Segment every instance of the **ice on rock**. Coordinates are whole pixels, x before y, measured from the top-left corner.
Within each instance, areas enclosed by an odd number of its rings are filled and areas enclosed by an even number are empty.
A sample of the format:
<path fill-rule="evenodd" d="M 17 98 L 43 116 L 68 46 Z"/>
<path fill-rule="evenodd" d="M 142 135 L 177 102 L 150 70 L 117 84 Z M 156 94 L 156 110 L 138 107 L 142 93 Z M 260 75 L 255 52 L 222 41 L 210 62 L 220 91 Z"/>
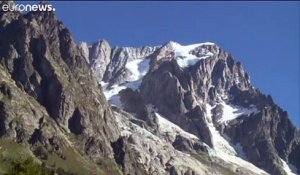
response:
<path fill-rule="evenodd" d="M 147 73 L 149 68 L 149 64 L 150 60 L 148 59 L 143 59 L 145 60 L 139 59 L 140 60 L 135 60 L 127 62 L 126 66 L 124 67 L 132 73 L 128 81 L 136 81 L 140 79 Z"/>
<path fill-rule="evenodd" d="M 239 117 L 240 116 L 248 116 L 252 114 L 258 113 L 259 112 L 255 106 L 250 106 L 249 108 L 245 108 L 239 107 L 233 105 L 227 104 L 223 101 L 220 103 L 223 107 L 223 113 L 222 117 L 218 120 L 219 123 L 223 123 L 226 124 L 230 121 Z"/>
<path fill-rule="evenodd" d="M 173 137 L 175 140 L 176 135 L 178 134 L 186 138 L 193 139 L 198 139 L 198 137 L 185 131 L 178 126 L 168 120 L 158 113 L 156 113 L 156 114 L 158 121 L 159 129 L 161 133 L 167 133 Z"/>
<path fill-rule="evenodd" d="M 143 78 L 145 76 L 149 69 L 150 59 L 146 57 L 148 55 L 144 55 L 145 57 L 141 57 L 135 56 L 139 59 L 128 59 L 125 68 L 129 73 L 130 71 L 130 75 L 128 79 L 126 79 L 125 83 L 120 84 L 116 84 L 108 88 L 107 84 L 103 83 L 105 82 L 100 82 L 103 86 L 104 93 L 108 101 L 113 105 L 121 107 L 121 103 L 118 94 L 121 90 L 128 88 L 130 88 L 134 90 L 139 89 L 140 86 Z M 191 51 L 198 47 L 205 45 L 214 45 L 214 43 L 207 42 L 205 43 L 195 44 L 184 46 L 174 42 L 170 42 L 171 46 L 174 50 L 176 56 L 177 62 L 180 67 L 187 67 L 193 65 L 198 61 L 209 57 L 213 55 L 212 53 L 203 48 L 202 48 L 201 52 L 203 56 L 200 57 L 190 54 L 190 50 Z M 130 49 L 131 48 L 126 48 L 128 53 Z M 134 55 L 136 54 L 131 53 Z"/>
<path fill-rule="evenodd" d="M 222 159 L 227 162 L 231 162 L 233 164 L 239 165 L 245 167 L 247 167 L 257 174 L 269 174 L 242 158 L 246 155 L 242 152 L 242 148 L 240 144 L 238 144 L 235 146 L 225 139 L 215 127 L 211 120 L 212 116 L 211 110 L 214 108 L 210 105 L 206 103 L 206 120 L 210 131 L 212 136 L 212 140 L 213 148 L 216 152 L 215 156 L 216 156 Z"/>
<path fill-rule="evenodd" d="M 177 43 L 173 42 L 171 42 L 171 45 L 174 51 L 177 63 L 181 68 L 183 68 L 191 66 L 195 64 L 200 60 L 205 59 L 211 56 L 213 56 L 213 53 L 212 53 L 207 50 L 203 48 L 201 48 L 201 56 L 198 57 L 198 56 L 191 54 L 191 51 L 197 48 L 198 47 L 205 45 L 214 45 L 214 43 L 210 43 L 210 42 L 195 44 L 183 46 Z"/>
<path fill-rule="evenodd" d="M 150 60 L 148 59 L 140 59 L 136 60 L 128 61 L 125 66 L 126 70 L 130 72 L 131 74 L 129 78 L 125 83 L 121 84 L 116 84 L 108 88 L 108 84 L 104 82 L 101 82 L 104 92 L 104 94 L 106 98 L 112 105 L 120 107 L 122 106 L 121 103 L 118 93 L 122 90 L 128 88 L 135 90 L 139 88 L 141 84 L 143 76 L 144 77 L 145 76 L 149 69 L 149 64 Z"/>
<path fill-rule="evenodd" d="M 283 165 L 283 168 L 287 175 L 297 175 L 296 171 L 297 171 L 296 167 L 294 165 L 290 165 L 286 163 L 283 159 L 280 159 Z"/>

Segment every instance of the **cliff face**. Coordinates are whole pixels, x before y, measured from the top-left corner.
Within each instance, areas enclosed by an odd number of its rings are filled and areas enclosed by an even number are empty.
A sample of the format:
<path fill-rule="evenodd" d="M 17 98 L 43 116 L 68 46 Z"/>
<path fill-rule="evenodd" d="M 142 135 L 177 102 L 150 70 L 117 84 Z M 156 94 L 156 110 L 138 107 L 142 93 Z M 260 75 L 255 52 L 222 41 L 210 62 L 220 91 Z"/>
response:
<path fill-rule="evenodd" d="M 97 81 L 93 77 L 91 71 L 87 62 L 74 41 L 68 29 L 64 27 L 62 23 L 56 19 L 55 15 L 51 12 L 33 12 L 23 15 L 17 12 L 4 12 L 0 11 L 0 51 L 1 75 L 0 79 L 1 89 L 0 103 L 1 125 L 1 138 L 4 138 L 22 143 L 31 145 L 33 148 L 41 145 L 49 151 L 54 150 L 59 156 L 64 157 L 64 150 L 71 147 L 76 152 L 85 159 L 88 159 L 95 163 L 103 164 L 113 157 L 113 152 L 110 144 L 118 139 L 119 133 L 114 117 Z"/>

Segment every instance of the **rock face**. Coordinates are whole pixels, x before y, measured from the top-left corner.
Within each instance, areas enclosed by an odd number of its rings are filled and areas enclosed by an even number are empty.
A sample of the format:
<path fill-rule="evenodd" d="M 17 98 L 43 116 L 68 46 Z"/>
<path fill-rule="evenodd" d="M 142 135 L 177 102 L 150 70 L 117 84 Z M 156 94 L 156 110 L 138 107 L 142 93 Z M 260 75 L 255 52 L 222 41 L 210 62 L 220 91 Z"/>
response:
<path fill-rule="evenodd" d="M 146 58 L 148 56 L 154 52 L 158 47 L 143 47 L 139 48 L 125 47 L 117 47 L 111 48 L 108 42 L 104 40 L 99 40 L 101 41 L 96 42 L 89 46 L 85 43 L 80 44 L 80 48 L 81 52 L 85 54 L 91 65 L 91 67 L 96 78 L 99 81 L 105 80 L 105 82 L 109 82 L 111 84 L 117 84 L 124 83 L 123 79 L 129 79 L 134 72 L 130 72 L 125 66 L 128 62 L 133 62 L 132 66 L 136 66 L 134 65 L 139 63 L 134 61 Z"/>
<path fill-rule="evenodd" d="M 34 146 L 41 145 L 49 150 L 52 149 L 62 156 L 64 156 L 63 150 L 69 147 L 73 148 L 82 157 L 89 160 L 95 164 L 106 164 L 107 160 L 113 159 L 113 151 L 110 144 L 119 138 L 119 132 L 115 119 L 98 83 L 93 76 L 84 55 L 74 41 L 68 29 L 64 27 L 62 23 L 56 19 L 55 15 L 51 12 L 31 12 L 24 15 L 17 12 L 6 12 L 0 11 L 0 70 L 1 74 L 0 79 L 0 112 L 1 123 L 0 136 L 7 139 Z"/>
<path fill-rule="evenodd" d="M 232 55 L 228 53 L 214 43 L 206 43 L 184 46 L 174 42 L 170 42 L 160 47 L 156 47 L 152 53 L 145 52 L 146 57 L 132 58 L 144 63 L 141 70 L 138 64 L 136 69 L 130 67 L 130 57 L 113 54 L 105 72 L 101 82 L 104 87 L 104 93 L 111 104 L 117 106 L 126 111 L 134 114 L 136 118 L 146 122 L 145 127 L 151 127 L 150 131 L 158 136 L 162 136 L 158 130 L 159 123 L 153 113 L 159 114 L 186 131 L 197 136 L 201 141 L 211 147 L 219 154 L 225 153 L 230 156 L 241 157 L 271 174 L 287 174 L 287 169 L 283 166 L 286 162 L 299 168 L 300 163 L 298 157 L 294 155 L 299 153 L 299 131 L 292 124 L 288 118 L 288 114 L 275 104 L 270 96 L 265 96 L 256 88 L 251 85 L 250 78 L 243 68 L 240 62 L 235 61 Z M 174 136 L 172 143 L 174 148 L 180 151 L 197 152 L 196 148 L 190 143 L 189 139 L 183 139 L 179 136 Z M 151 107 L 153 112 L 141 114 L 141 110 L 147 107 Z M 135 52 L 136 48 L 131 50 L 124 48 L 128 52 Z M 163 136 L 166 140 L 170 140 L 170 136 Z M 134 72 L 130 77 L 126 72 Z M 111 72 L 123 72 L 123 74 L 117 73 Z M 147 72 L 142 73 L 143 69 Z"/>
<path fill-rule="evenodd" d="M 190 132 L 199 136 L 203 141 L 212 146 L 210 140 L 203 135 L 203 129 L 199 130 L 201 128 L 206 128 L 203 120 L 205 108 L 202 104 L 210 104 L 215 111 L 212 116 L 213 122 L 220 131 L 230 137 L 233 143 L 240 143 L 244 150 L 249 161 L 264 169 L 272 174 L 284 174 L 280 166 L 281 162 L 279 158 L 296 165 L 300 163 L 289 159 L 290 152 L 289 148 L 300 138 L 296 137 L 297 131 L 288 119 L 287 114 L 275 104 L 270 97 L 267 97 L 262 94 L 250 84 L 249 77 L 242 67 L 240 63 L 235 61 L 232 56 L 224 51 L 216 45 L 203 45 L 189 52 L 193 55 L 201 55 L 202 50 L 212 53 L 208 58 L 202 59 L 190 67 L 180 67 L 174 59 L 177 56 L 170 57 L 171 61 L 167 59 L 156 57 L 156 62 L 161 62 L 153 67 L 145 77 L 141 86 L 141 94 L 147 102 L 155 105 L 160 113 L 167 117 L 173 122 Z M 224 103 L 251 110 L 251 106 L 255 106 L 257 112 L 247 114 L 249 117 L 242 117 L 244 115 L 241 111 L 241 117 L 235 120 L 222 122 L 218 122 L 217 116 L 228 117 L 224 105 L 218 110 L 218 105 Z M 170 50 L 162 48 L 158 55 L 164 55 Z M 169 43 L 165 47 L 171 46 L 175 43 Z M 193 115 L 187 115 L 193 112 Z"/>

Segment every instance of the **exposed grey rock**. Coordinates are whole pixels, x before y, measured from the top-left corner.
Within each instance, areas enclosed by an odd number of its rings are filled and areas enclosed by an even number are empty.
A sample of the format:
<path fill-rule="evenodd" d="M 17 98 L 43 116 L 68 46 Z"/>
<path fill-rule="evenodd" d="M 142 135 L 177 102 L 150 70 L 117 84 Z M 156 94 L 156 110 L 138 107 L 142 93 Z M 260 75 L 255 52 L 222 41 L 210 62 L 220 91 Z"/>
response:
<path fill-rule="evenodd" d="M 174 148 L 180 151 L 191 153 L 202 153 L 204 152 L 208 154 L 209 152 L 208 148 L 202 142 L 198 141 L 196 141 L 190 140 L 186 138 L 181 136 L 182 135 L 177 135 L 175 141 L 171 144 L 175 147 Z"/>
<path fill-rule="evenodd" d="M 123 83 L 132 73 L 126 69 L 125 64 L 130 61 L 144 59 L 153 53 L 159 47 L 143 47 L 139 48 L 127 47 L 116 47 L 112 48 L 106 40 L 100 40 L 89 46 L 85 43 L 81 43 L 79 47 L 84 57 L 87 58 L 93 72 L 98 82 L 104 81 L 110 83 L 111 85 L 117 83 Z"/>
<path fill-rule="evenodd" d="M 90 50 L 90 54 L 89 59 L 91 63 L 93 72 L 94 72 L 96 79 L 100 82 L 102 79 L 106 70 L 107 66 L 110 62 L 111 54 L 112 50 L 108 42 L 104 40 L 100 41 L 97 41 L 99 42 L 93 44 L 89 50 Z"/>
<path fill-rule="evenodd" d="M 147 129 L 133 123 L 131 121 L 134 116 L 114 107 L 115 114 L 117 118 L 117 122 L 121 129 L 121 136 L 118 141 L 112 144 L 115 152 L 115 157 L 124 174 L 144 174 L 167 175 L 176 173 L 183 174 L 205 174 L 209 175 L 224 174 L 233 174 L 238 171 L 240 172 L 236 174 L 256 174 L 256 173 L 240 166 L 224 162 L 216 157 L 210 157 L 208 153 L 210 148 L 198 140 L 191 141 L 182 135 L 178 135 L 174 143 L 169 142 L 162 133 L 150 133 Z M 191 155 L 187 154 L 189 153 L 194 153 Z M 197 154 L 199 156 L 193 156 Z"/>
<path fill-rule="evenodd" d="M 100 163 L 105 164 L 113 159 L 113 152 L 110 143 L 116 141 L 119 136 L 119 132 L 110 108 L 97 82 L 94 78 L 87 62 L 80 52 L 69 31 L 55 16 L 52 12 L 32 12 L 23 15 L 17 12 L 4 12 L 0 11 L 0 35 L 5 37 L 0 37 L 1 89 L 0 109 L 1 117 L 1 137 L 33 145 L 42 145 L 47 148 L 51 148 L 62 156 L 63 149 L 70 147 L 79 152 L 92 164 Z M 76 139 L 71 139 L 70 135 L 75 135 Z M 94 173 L 100 172 L 96 168 Z M 115 165 L 112 160 L 111 166 Z"/>

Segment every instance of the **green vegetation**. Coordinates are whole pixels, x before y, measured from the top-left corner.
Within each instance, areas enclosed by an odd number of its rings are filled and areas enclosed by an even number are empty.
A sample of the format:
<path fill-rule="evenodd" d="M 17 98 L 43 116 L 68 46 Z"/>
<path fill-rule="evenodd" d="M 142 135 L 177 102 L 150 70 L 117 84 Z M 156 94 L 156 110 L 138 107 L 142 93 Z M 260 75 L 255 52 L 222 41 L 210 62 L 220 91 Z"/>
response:
<path fill-rule="evenodd" d="M 55 174 L 60 175 L 77 175 L 77 174 L 69 172 L 67 172 L 62 169 L 53 170 L 49 168 L 46 167 L 45 164 L 39 165 L 41 164 L 36 163 L 32 158 L 29 158 L 24 161 L 19 161 L 11 162 L 11 164 L 7 173 L 3 173 L 3 175 L 51 175 Z"/>
<path fill-rule="evenodd" d="M 51 173 L 51 171 L 44 166 L 38 164 L 33 161 L 33 159 L 28 159 L 24 161 L 11 162 L 11 166 L 8 171 L 7 175 L 50 175 Z"/>
<path fill-rule="evenodd" d="M 68 147 L 70 148 L 63 148 L 61 154 L 56 154 L 55 152 L 49 153 L 46 160 L 43 160 L 43 162 L 51 167 L 56 169 L 58 168 L 66 170 L 66 171 L 75 172 L 79 174 L 104 174 L 102 170 L 94 164 L 93 164 L 87 160 L 78 153 L 72 148 Z"/>
<path fill-rule="evenodd" d="M 13 162 L 17 160 L 21 161 L 26 159 L 30 157 L 32 157 L 32 155 L 29 149 L 25 146 L 21 144 L 18 144 L 14 142 L 8 140 L 0 139 L 0 173 L 4 174 L 4 172 L 8 172 L 9 168 L 12 163 Z"/>
<path fill-rule="evenodd" d="M 51 175 L 55 173 L 58 175 L 101 175 L 112 174 L 114 175 L 121 174 L 114 161 L 108 159 L 97 162 L 97 164 L 91 162 L 84 157 L 73 148 L 72 147 L 62 148 L 59 154 L 52 150 L 47 149 L 41 145 L 37 145 L 31 148 L 32 150 L 29 149 L 29 145 L 21 144 L 11 141 L 3 139 L 0 139 L 0 175 Z M 39 156 L 39 159 L 35 158 Z M 31 153 L 33 152 L 35 156 Z"/>

